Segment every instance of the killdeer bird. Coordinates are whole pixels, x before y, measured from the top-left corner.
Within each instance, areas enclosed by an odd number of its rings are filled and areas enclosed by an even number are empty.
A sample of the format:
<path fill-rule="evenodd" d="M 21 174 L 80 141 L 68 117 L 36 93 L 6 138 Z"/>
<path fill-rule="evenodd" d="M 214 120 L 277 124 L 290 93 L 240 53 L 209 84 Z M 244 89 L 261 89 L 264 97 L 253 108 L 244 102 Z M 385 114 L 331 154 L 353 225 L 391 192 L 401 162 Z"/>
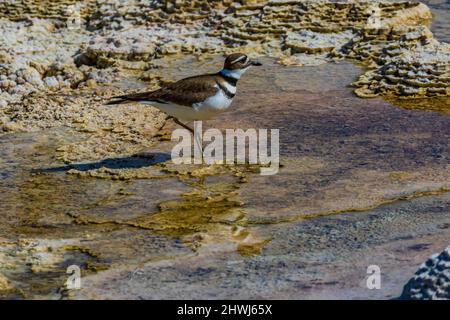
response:
<path fill-rule="evenodd" d="M 231 104 L 236 93 L 236 85 L 242 74 L 252 66 L 259 66 L 262 64 L 252 60 L 244 54 L 238 53 L 234 53 L 226 57 L 223 69 L 219 72 L 214 74 L 206 74 L 186 78 L 162 87 L 155 91 L 136 93 L 114 97 L 107 105 L 121 104 L 135 102 L 153 106 L 164 112 L 178 124 L 192 132 L 191 128 L 180 121 L 186 121 L 207 120 L 228 109 Z"/>

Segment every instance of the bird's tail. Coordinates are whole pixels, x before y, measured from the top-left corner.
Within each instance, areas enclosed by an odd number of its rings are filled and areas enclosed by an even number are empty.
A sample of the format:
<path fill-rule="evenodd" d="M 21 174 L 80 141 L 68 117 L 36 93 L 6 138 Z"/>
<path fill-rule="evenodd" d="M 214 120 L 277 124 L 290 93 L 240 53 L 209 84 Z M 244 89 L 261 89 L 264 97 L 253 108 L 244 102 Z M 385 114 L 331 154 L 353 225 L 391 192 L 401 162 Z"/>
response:
<path fill-rule="evenodd" d="M 111 98 L 114 100 L 111 100 L 105 103 L 104 105 L 112 105 L 125 104 L 130 102 L 131 101 L 123 98 L 116 97 Z"/>
<path fill-rule="evenodd" d="M 124 104 L 132 102 L 136 102 L 145 100 L 147 99 L 145 99 L 148 94 L 148 92 L 140 92 L 142 93 L 137 93 L 124 95 L 112 97 L 110 101 L 106 102 L 105 105 L 111 105 Z"/>

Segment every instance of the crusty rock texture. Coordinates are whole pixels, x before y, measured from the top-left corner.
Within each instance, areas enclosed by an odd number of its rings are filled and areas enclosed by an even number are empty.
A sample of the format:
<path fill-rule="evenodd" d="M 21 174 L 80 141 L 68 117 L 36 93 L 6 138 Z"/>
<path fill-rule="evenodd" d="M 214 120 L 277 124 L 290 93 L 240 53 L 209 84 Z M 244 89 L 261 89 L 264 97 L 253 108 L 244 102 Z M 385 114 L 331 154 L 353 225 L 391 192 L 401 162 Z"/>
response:
<path fill-rule="evenodd" d="M 379 94 L 406 97 L 419 97 L 450 96 L 449 76 L 450 54 L 450 46 L 446 44 L 433 43 L 426 46 L 422 46 L 413 51 L 397 56 L 376 69 L 368 72 L 360 77 L 358 81 L 353 84 L 358 88 L 354 92 L 361 97 L 374 96 Z"/>
<path fill-rule="evenodd" d="M 146 68 L 154 59 L 177 53 L 188 54 L 223 53 L 238 49 L 276 56 L 287 56 L 303 53 L 313 54 L 326 52 L 346 46 L 344 56 L 365 60 L 371 56 L 367 51 L 381 52 L 384 47 L 390 49 L 395 42 L 402 41 L 410 45 L 433 36 L 421 27 L 432 15 L 424 4 L 408 2 L 346 1 L 335 2 L 323 1 L 160 1 L 141 1 L 137 0 L 119 1 L 90 0 L 86 1 L 54 1 L 43 4 L 39 1 L 8 1 L 0 5 L 0 16 L 14 21 L 27 16 L 33 26 L 39 24 L 36 19 L 46 19 L 46 25 L 39 27 L 50 32 L 42 37 L 52 38 L 56 36 L 76 33 L 78 40 L 69 41 L 80 48 L 75 60 L 79 64 L 92 64 L 101 67 L 128 62 L 124 66 L 133 66 L 139 69 Z M 80 38 L 80 30 L 87 33 L 89 40 Z M 15 25 L 16 29 L 25 29 L 26 25 Z M 75 50 L 65 47 L 72 55 Z M 51 79 L 46 83 L 55 84 Z"/>
<path fill-rule="evenodd" d="M 405 286 L 402 294 L 400 298 L 403 299 L 426 300 L 450 300 L 450 245 L 442 253 L 431 256 L 427 261 L 423 263 L 415 274 L 415 275 Z"/>

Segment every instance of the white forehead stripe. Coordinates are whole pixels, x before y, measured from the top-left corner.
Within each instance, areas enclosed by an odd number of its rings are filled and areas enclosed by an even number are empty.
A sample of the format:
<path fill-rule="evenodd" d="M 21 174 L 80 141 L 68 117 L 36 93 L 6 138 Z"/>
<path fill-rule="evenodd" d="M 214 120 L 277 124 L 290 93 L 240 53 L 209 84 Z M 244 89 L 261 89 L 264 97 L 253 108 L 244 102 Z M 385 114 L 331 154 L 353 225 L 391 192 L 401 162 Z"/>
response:
<path fill-rule="evenodd" d="M 231 62 L 229 63 L 232 64 L 233 64 L 237 62 L 242 60 L 242 59 L 246 58 L 249 59 L 245 56 L 243 55 L 239 57 Z"/>

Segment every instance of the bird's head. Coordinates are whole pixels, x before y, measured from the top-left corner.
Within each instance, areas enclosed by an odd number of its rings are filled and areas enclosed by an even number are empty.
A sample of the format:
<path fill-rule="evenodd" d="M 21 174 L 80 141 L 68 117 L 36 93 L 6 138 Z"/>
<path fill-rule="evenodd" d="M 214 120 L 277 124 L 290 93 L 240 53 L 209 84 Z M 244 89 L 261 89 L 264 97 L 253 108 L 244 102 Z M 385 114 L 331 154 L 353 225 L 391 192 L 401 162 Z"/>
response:
<path fill-rule="evenodd" d="M 226 57 L 223 70 L 221 72 L 225 75 L 239 80 L 240 76 L 252 66 L 261 66 L 262 64 L 256 61 L 250 59 L 247 55 L 240 53 L 233 53 Z"/>

